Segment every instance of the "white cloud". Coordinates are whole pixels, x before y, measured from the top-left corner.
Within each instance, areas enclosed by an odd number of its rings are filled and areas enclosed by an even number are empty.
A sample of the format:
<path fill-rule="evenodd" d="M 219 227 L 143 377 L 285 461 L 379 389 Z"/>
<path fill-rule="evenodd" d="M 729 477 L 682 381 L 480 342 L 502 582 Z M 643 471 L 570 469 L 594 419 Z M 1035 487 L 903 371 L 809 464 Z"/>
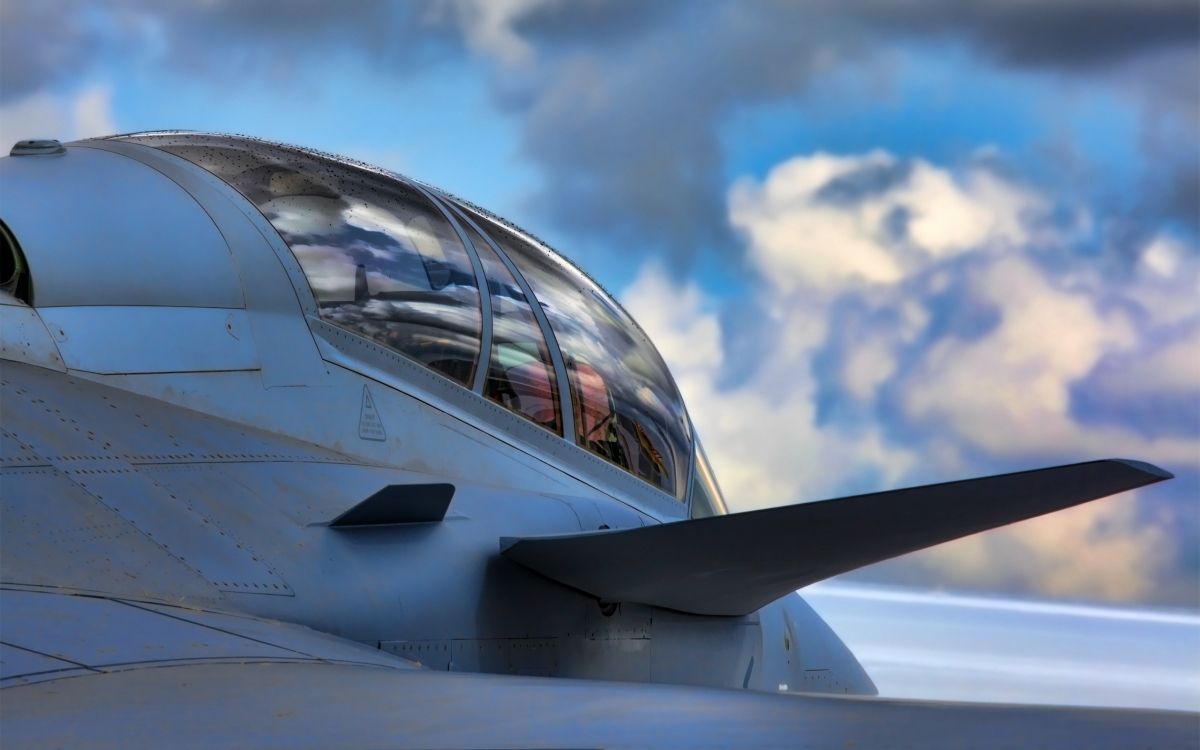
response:
<path fill-rule="evenodd" d="M 751 380 L 731 390 L 718 385 L 719 364 L 726 360 L 726 347 L 716 314 L 709 309 L 710 303 L 695 285 L 676 286 L 654 265 L 649 265 L 621 297 L 624 305 L 645 329 L 671 367 L 732 508 L 742 510 L 827 497 L 858 472 L 882 473 L 885 482 L 897 482 L 911 467 L 914 456 L 905 449 L 887 445 L 877 429 L 852 435 L 822 430 L 816 423 L 815 384 L 808 359 L 827 333 L 820 306 L 795 299 L 775 306 L 780 319 L 761 323 L 775 326 L 784 333 Z"/>
<path fill-rule="evenodd" d="M 71 104 L 72 138 L 77 139 L 108 135 L 118 132 L 112 111 L 111 90 L 106 86 L 94 86 L 80 92 Z"/>
<path fill-rule="evenodd" d="M 96 85 L 64 96 L 42 91 L 0 107 L 0 141 L 6 149 L 19 140 L 35 138 L 52 138 L 64 141 L 112 134 L 118 132 L 112 110 L 111 91 L 107 85 Z"/>
<path fill-rule="evenodd" d="M 1171 326 L 1169 335 L 1158 341 L 1149 343 L 1133 352 L 1105 360 L 1083 385 L 1085 398 L 1094 403 L 1117 406 L 1108 416 L 1107 423 L 1127 422 L 1135 426 L 1157 425 L 1174 433 L 1177 437 L 1170 442 L 1172 448 L 1170 460 L 1184 466 L 1194 464 L 1200 453 L 1194 441 L 1185 438 L 1200 431 L 1200 313 L 1188 323 Z M 1159 448 L 1167 461 L 1167 441 L 1161 440 Z M 1111 435 L 1113 428 L 1104 430 Z"/>
<path fill-rule="evenodd" d="M 1148 352 L 1144 356 L 1136 358 L 1120 371 L 1117 381 L 1120 396 L 1126 398 L 1142 398 L 1175 391 L 1200 393 L 1200 325 L 1195 325 L 1176 339 Z M 1196 419 L 1200 421 L 1200 414 L 1195 414 Z M 1118 395 L 1111 391 L 1109 395 Z"/>
<path fill-rule="evenodd" d="M 1137 342 L 1130 322 L 1118 313 L 1102 314 L 1085 294 L 1068 292 L 1055 288 L 1032 262 L 1018 255 L 1006 255 L 968 272 L 963 284 L 965 293 L 981 304 L 994 307 L 1000 317 L 995 329 L 974 340 L 947 335 L 921 353 L 919 364 L 907 380 L 902 404 L 910 420 L 930 424 L 931 429 L 947 429 L 957 440 L 965 440 L 994 455 L 1047 453 L 1060 454 L 1065 446 L 1079 446 L 1082 429 L 1071 418 L 1070 385 L 1088 373 L 1107 352 L 1130 349 Z"/>
<path fill-rule="evenodd" d="M 1166 278 L 1173 276 L 1177 270 L 1185 253 L 1181 243 L 1168 236 L 1157 235 L 1144 247 L 1140 260 L 1142 266 L 1155 276 Z"/>
<path fill-rule="evenodd" d="M 1150 238 L 1142 248 L 1134 274 L 1125 291 L 1130 299 L 1136 302 L 1155 324 L 1164 326 L 1180 324 L 1190 320 L 1200 322 L 1200 307 L 1195 303 L 1200 297 L 1200 252 L 1195 248 L 1190 249 L 1180 240 L 1163 232 Z"/>
<path fill-rule="evenodd" d="M 873 337 L 867 340 L 857 341 L 854 347 L 849 353 L 841 373 L 842 383 L 848 394 L 860 402 L 870 400 L 881 385 L 891 378 L 895 372 L 897 364 L 890 343 L 879 337 Z"/>
<path fill-rule="evenodd" d="M 951 172 L 917 160 L 909 183 L 890 198 L 894 207 L 902 207 L 912 212 L 909 231 L 913 242 L 934 257 L 943 257 L 975 248 L 985 243 L 1015 245 L 1027 241 L 1030 233 L 1024 220 L 1027 216 L 1044 214 L 1046 210 L 1043 199 L 1035 194 L 1021 189 L 980 168 L 969 169 L 957 180 Z"/>
<path fill-rule="evenodd" d="M 758 265 L 771 270 L 771 283 L 786 290 L 805 282 L 816 285 L 840 284 L 855 279 L 871 282 L 894 282 L 904 274 L 899 261 L 879 239 L 883 216 L 878 205 L 847 211 L 841 206 L 817 204 L 814 200 L 817 191 L 831 180 L 861 168 L 890 164 L 891 157 L 880 152 L 859 158 L 818 154 L 811 157 L 794 159 L 774 168 L 762 185 L 748 179 L 737 182 L 730 191 L 730 221 L 747 235 L 751 255 Z"/>
<path fill-rule="evenodd" d="M 441 5 L 448 8 L 460 25 L 468 43 L 474 51 L 490 56 L 507 65 L 519 65 L 531 62 L 533 57 L 533 48 L 518 32 L 515 27 L 516 22 L 540 7 L 547 4 L 547 0 L 443 0 Z"/>
<path fill-rule="evenodd" d="M 16 141 L 33 138 L 53 138 L 66 139 L 62 108 L 57 98 L 45 93 L 39 93 L 0 108 L 0 139 L 5 147 L 10 147 Z"/>
<path fill-rule="evenodd" d="M 932 481 L 1117 455 L 1195 469 L 1200 457 L 1200 440 L 1176 434 L 1148 434 L 1120 418 L 1081 422 L 1073 389 L 1102 368 L 1127 367 L 1105 377 L 1103 398 L 1132 399 L 1199 380 L 1200 324 L 1179 328 L 1198 317 L 1194 251 L 1164 236 L 1148 242 L 1133 278 L 1107 279 L 1090 262 L 1070 252 L 1073 228 L 1053 229 L 1046 199 L 975 164 L 952 169 L 875 152 L 854 156 L 809 155 L 775 167 L 764 181 L 741 180 L 729 191 L 729 220 L 746 236 L 748 256 L 762 278 L 756 305 L 767 312 L 748 329 L 722 329 L 713 303 L 694 284 L 676 285 L 658 266 L 647 266 L 622 297 L 670 363 L 731 505 L 737 510 Z M 1136 599 L 1152 596 L 1177 542 L 1160 524 L 1140 516 L 1136 498 L 1124 495 L 937 548 L 899 562 L 896 570 L 922 569 L 944 583 L 1034 591 L 1052 595 Z M 765 331 L 776 332 L 749 375 L 733 387 L 721 387 L 719 376 L 737 337 Z M 822 410 L 832 388 L 854 416 L 830 416 Z M 846 308 L 862 311 L 860 319 L 845 319 Z"/>
<path fill-rule="evenodd" d="M 794 158 L 774 167 L 762 183 L 746 178 L 735 183 L 729 193 L 730 222 L 747 236 L 750 254 L 772 284 L 786 291 L 802 286 L 827 289 L 857 282 L 894 283 L 934 262 L 983 246 L 1015 246 L 1029 241 L 1032 231 L 1028 217 L 1042 217 L 1049 211 L 1045 198 L 1011 183 L 976 165 L 957 174 L 919 159 L 907 163 L 881 150 L 858 156 L 835 156 L 822 153 Z M 838 198 L 827 193 L 841 182 L 847 195 Z"/>
<path fill-rule="evenodd" d="M 1081 505 L 1037 519 L 931 548 L 910 558 L 910 564 L 934 573 L 947 584 L 1013 590 L 1029 590 L 1052 596 L 1083 597 L 1122 601 L 1142 600 L 1152 594 L 1157 579 L 1170 560 L 1172 541 L 1162 525 L 1137 518 L 1136 495 L 1126 495 Z"/>

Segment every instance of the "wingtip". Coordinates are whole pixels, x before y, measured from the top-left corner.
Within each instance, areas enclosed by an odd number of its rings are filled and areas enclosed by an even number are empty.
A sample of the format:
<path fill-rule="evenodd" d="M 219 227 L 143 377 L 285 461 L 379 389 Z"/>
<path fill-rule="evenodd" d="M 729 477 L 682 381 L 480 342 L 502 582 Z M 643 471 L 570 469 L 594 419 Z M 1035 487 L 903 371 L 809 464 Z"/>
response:
<path fill-rule="evenodd" d="M 1150 476 L 1154 482 L 1167 480 L 1174 478 L 1174 474 L 1150 463 L 1131 459 L 1115 458 L 1109 460 L 1115 463 L 1123 464 Z"/>

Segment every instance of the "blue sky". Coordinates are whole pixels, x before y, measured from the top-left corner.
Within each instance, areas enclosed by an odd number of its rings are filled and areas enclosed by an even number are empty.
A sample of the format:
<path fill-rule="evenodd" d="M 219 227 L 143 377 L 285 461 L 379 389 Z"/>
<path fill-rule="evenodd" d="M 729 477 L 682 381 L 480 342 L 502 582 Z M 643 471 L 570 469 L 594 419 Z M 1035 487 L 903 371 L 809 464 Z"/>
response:
<path fill-rule="evenodd" d="M 160 127 L 240 132 L 346 154 L 412 175 L 489 207 L 546 239 L 616 292 L 657 341 L 677 377 L 733 508 L 738 509 L 1117 455 L 1156 462 L 1179 475 L 1173 482 L 869 568 L 859 578 L 1057 598 L 1195 607 L 1200 595 L 1200 12 L 1193 0 L 1052 0 L 1046 3 L 860 2 L 565 3 L 560 0 L 436 0 L 408 3 L 69 2 L 48 4 L 11 0 L 0 6 L 0 134 L 9 141 L 36 136 L 75 138 Z"/>

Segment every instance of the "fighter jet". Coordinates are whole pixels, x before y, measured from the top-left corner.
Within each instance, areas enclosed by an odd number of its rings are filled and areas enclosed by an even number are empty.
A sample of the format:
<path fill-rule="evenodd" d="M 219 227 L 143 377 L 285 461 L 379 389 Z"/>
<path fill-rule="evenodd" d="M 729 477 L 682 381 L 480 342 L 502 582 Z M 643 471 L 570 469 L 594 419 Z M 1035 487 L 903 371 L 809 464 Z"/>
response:
<path fill-rule="evenodd" d="M 882 700 L 856 658 L 795 590 L 806 585 L 893 556 L 1170 478 L 1154 465 L 1114 459 L 732 514 L 665 363 L 641 328 L 598 283 L 528 232 L 432 186 L 340 157 L 245 137 L 170 131 L 79 141 L 22 141 L 0 163 L 2 417 L 0 551 L 0 734 L 6 747 L 867 748 L 1180 747 L 1198 744 L 1195 713 Z"/>

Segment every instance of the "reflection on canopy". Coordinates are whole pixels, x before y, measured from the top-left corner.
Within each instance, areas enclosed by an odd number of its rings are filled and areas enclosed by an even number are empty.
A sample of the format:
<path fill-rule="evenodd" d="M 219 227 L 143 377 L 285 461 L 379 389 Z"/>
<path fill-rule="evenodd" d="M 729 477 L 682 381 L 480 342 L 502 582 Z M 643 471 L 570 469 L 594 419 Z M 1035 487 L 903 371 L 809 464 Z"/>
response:
<path fill-rule="evenodd" d="M 483 395 L 514 412 L 560 435 L 562 431 L 560 399 L 552 361 L 541 330 L 524 293 L 511 273 L 487 241 L 475 229 L 470 221 L 462 224 L 482 263 L 491 296 L 493 324 L 491 358 Z"/>
<path fill-rule="evenodd" d="M 476 365 L 485 367 L 481 395 L 553 433 L 563 436 L 564 410 L 552 347 L 558 345 L 565 368 L 575 431 L 564 437 L 681 501 L 691 486 L 699 514 L 724 512 L 720 493 L 705 463 L 702 476 L 688 480 L 694 445 L 682 400 L 662 359 L 640 328 L 603 289 L 557 254 L 478 211 L 460 205 L 475 221 L 460 222 L 468 247 L 437 204 L 401 178 L 321 154 L 246 138 L 187 133 L 127 135 L 121 139 L 162 149 L 190 161 L 229 183 L 260 209 L 292 251 L 304 271 L 323 319 L 394 349 L 468 388 L 475 384 Z M 492 325 L 489 360 L 480 364 L 483 312 L 471 247 L 487 282 Z M 531 288 L 550 327 L 545 331 L 525 290 Z"/>
<path fill-rule="evenodd" d="M 323 318 L 403 353 L 470 388 L 480 347 L 481 319 L 479 295 L 470 258 L 451 225 L 424 195 L 398 180 L 314 154 L 250 140 L 216 136 L 183 134 L 132 137 L 192 161 L 225 180 L 258 206 L 293 251 L 307 276 Z"/>
<path fill-rule="evenodd" d="M 566 364 L 575 419 L 576 440 L 583 447 L 681 500 L 685 496 L 688 464 L 691 451 L 689 431 L 682 400 L 663 361 L 641 329 L 597 284 L 557 255 L 525 239 L 496 222 L 488 220 L 485 228 L 529 283 L 544 310 Z"/>

